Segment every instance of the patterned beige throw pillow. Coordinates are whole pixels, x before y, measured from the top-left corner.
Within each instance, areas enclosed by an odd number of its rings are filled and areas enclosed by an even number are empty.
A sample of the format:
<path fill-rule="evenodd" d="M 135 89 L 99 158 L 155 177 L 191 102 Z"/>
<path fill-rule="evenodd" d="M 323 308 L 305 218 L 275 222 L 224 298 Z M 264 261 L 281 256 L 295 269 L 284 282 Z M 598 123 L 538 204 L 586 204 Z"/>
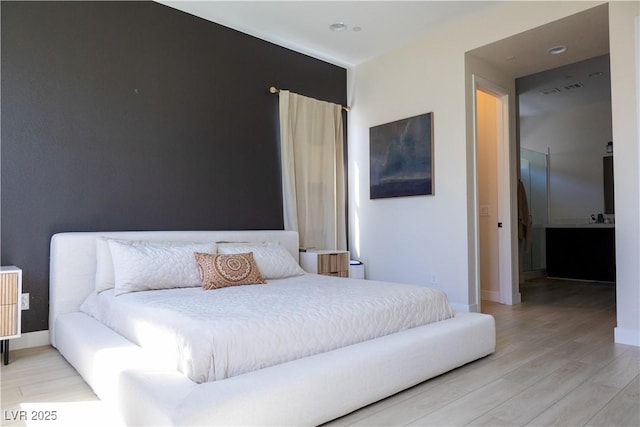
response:
<path fill-rule="evenodd" d="M 201 253 L 195 252 L 195 256 L 199 269 L 203 288 L 206 290 L 222 288 L 230 286 L 261 284 L 266 283 L 259 270 L 254 260 L 252 253 L 226 254 L 213 254 Z"/>

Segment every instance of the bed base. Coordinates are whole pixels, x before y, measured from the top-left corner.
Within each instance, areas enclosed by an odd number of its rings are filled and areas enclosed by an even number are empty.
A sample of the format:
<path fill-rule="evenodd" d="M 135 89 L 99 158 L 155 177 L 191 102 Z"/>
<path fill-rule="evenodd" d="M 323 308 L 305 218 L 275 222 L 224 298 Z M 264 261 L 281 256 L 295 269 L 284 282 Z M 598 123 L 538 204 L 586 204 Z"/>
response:
<path fill-rule="evenodd" d="M 83 264 L 82 260 L 95 263 L 94 237 L 111 233 L 69 233 L 52 239 L 51 290 L 51 325 L 52 343 L 75 368 L 102 400 L 113 403 L 126 424 L 134 425 L 317 425 L 334 419 L 450 370 L 492 353 L 495 348 L 495 326 L 493 317 L 477 313 L 459 313 L 453 318 L 316 355 L 219 381 L 197 384 L 171 367 L 166 366 L 144 350 L 77 309 L 81 301 L 91 290 L 95 267 Z M 167 239 L 166 231 L 154 234 L 136 233 L 135 238 Z M 168 237 L 203 238 L 208 232 L 185 232 L 184 236 L 173 234 Z M 249 234 L 240 233 L 242 238 L 265 237 L 262 231 Z M 231 232 L 224 232 L 225 238 L 238 237 Z M 133 236 L 122 233 L 112 233 L 125 238 Z M 286 235 L 283 240 L 290 241 L 292 236 Z"/>
<path fill-rule="evenodd" d="M 59 317 L 56 326 L 58 332 L 57 349 L 73 365 L 101 399 L 115 403 L 127 425 L 317 425 L 336 418 L 493 352 L 495 344 L 495 326 L 492 317 L 474 313 L 457 313 L 454 318 L 328 352 L 219 381 L 197 384 L 175 370 L 154 364 L 154 359 L 139 347 L 83 313 L 72 313 Z"/>

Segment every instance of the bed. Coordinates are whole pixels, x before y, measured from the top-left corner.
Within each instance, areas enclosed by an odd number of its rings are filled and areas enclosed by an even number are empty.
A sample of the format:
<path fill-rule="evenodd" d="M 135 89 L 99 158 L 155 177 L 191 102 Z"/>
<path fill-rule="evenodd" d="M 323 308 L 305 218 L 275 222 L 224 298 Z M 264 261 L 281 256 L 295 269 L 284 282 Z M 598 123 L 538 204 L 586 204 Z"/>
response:
<path fill-rule="evenodd" d="M 397 332 L 374 332 L 380 328 L 353 328 L 356 332 L 369 334 L 336 344 L 330 341 L 309 354 L 302 354 L 286 359 L 262 360 L 254 367 L 237 369 L 230 365 L 203 366 L 202 375 L 176 365 L 175 356 L 143 343 L 123 326 L 107 325 L 86 307 L 96 289 L 96 271 L 100 266 L 99 243 L 104 238 L 155 242 L 271 242 L 284 247 L 294 260 L 298 261 L 298 237 L 296 232 L 276 230 L 234 231 L 76 232 L 55 234 L 51 241 L 50 289 L 50 325 L 51 343 L 75 368 L 101 399 L 113 403 L 128 425 L 319 425 L 491 353 L 495 350 L 495 326 L 492 316 L 476 313 L 448 313 L 439 306 L 434 319 L 422 326 L 406 323 L 399 324 Z M 318 300 L 332 288 L 365 289 L 363 294 L 356 293 L 355 301 L 362 300 L 380 288 L 380 302 L 389 297 L 382 283 L 352 279 L 322 278 L 315 275 L 305 274 L 298 277 L 267 281 L 266 286 L 240 286 L 226 292 L 234 298 L 239 294 L 270 289 L 288 293 L 297 286 L 294 282 L 301 281 Z M 224 295 L 219 290 L 203 291 L 197 287 L 132 293 L 114 297 L 114 301 L 128 302 L 149 294 L 154 304 L 165 304 L 167 294 L 172 294 L 204 300 L 202 295 Z M 335 312 L 326 312 L 338 303 L 329 299 L 326 306 L 317 310 L 340 326 L 345 320 L 339 317 L 346 310 L 338 305 Z M 118 317 L 137 311 L 124 304 L 108 310 L 120 310 Z M 309 330 L 295 330 L 290 333 L 310 335 Z M 274 340 L 269 334 L 262 337 L 264 343 Z M 108 297 L 110 290 L 98 294 Z M 146 331 L 142 338 L 154 334 Z M 229 318 L 239 315 L 230 311 Z M 159 342 L 167 344 L 164 335 Z M 278 317 L 275 308 L 271 317 Z M 243 336 L 233 333 L 230 338 Z M 256 353 L 245 349 L 243 353 Z"/>

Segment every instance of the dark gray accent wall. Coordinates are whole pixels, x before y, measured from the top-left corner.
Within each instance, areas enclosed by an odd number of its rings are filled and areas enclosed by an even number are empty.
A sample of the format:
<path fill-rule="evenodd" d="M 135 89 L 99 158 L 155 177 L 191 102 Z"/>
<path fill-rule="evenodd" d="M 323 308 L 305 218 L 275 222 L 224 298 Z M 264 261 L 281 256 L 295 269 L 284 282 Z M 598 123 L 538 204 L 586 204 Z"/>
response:
<path fill-rule="evenodd" d="M 278 100 L 267 91 L 270 85 L 346 105 L 346 70 L 153 2 L 12 2 L 1 3 L 1 265 L 17 265 L 23 269 L 23 291 L 31 293 L 30 310 L 23 312 L 23 332 L 48 329 L 49 242 L 53 233 L 69 231 L 216 229 L 279 229 L 283 227 L 277 130 Z"/>

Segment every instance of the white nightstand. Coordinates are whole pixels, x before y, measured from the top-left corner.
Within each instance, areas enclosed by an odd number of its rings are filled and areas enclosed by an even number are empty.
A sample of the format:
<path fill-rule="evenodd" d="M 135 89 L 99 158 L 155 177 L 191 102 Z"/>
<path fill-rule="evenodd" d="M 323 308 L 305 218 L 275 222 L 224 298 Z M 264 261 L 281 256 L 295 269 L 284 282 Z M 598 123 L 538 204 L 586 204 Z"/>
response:
<path fill-rule="evenodd" d="M 304 252 L 300 252 L 300 265 L 306 272 L 324 275 L 342 277 L 349 277 L 349 251 L 329 250 L 308 249 Z"/>
<path fill-rule="evenodd" d="M 4 364 L 8 365 L 9 343 L 9 339 L 21 336 L 21 304 L 20 304 L 22 289 L 22 270 L 14 266 L 4 266 L 0 268 L 0 338 L 2 341 L 1 349 L 4 354 Z"/>

